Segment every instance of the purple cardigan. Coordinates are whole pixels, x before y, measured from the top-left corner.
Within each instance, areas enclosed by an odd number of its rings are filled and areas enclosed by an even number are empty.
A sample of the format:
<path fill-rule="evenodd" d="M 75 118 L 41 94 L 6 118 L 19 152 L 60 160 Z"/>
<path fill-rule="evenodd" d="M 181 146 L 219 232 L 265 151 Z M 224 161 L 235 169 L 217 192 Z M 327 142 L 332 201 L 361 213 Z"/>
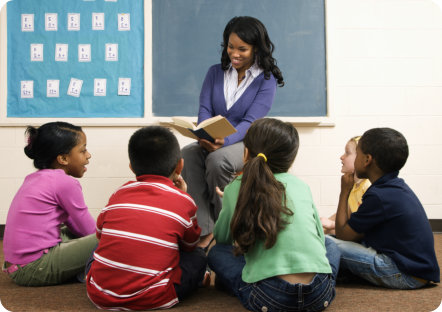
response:
<path fill-rule="evenodd" d="M 224 93 L 224 73 L 220 63 L 210 67 L 204 81 L 200 95 L 200 104 L 198 116 L 198 123 L 215 116 L 220 115 L 226 117 L 229 121 L 237 130 L 237 132 L 225 138 L 224 147 L 233 144 L 242 140 L 251 124 L 255 120 L 266 116 L 272 106 L 276 90 L 276 80 L 272 74 L 267 81 L 264 77 L 264 73 L 261 73 L 244 92 L 231 108 L 227 111 Z"/>

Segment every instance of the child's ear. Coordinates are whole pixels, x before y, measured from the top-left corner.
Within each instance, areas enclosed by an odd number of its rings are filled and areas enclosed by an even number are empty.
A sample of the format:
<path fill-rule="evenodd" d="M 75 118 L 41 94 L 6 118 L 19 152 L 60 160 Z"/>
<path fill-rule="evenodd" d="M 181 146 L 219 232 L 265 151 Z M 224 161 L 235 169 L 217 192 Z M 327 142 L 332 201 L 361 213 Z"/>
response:
<path fill-rule="evenodd" d="M 174 175 L 175 174 L 179 176 L 181 173 L 183 169 L 184 165 L 184 160 L 185 159 L 181 158 L 180 159 L 178 162 L 174 171 Z"/>
<path fill-rule="evenodd" d="M 135 174 L 135 173 L 132 167 L 131 163 L 129 163 L 129 167 L 131 171 Z"/>
<path fill-rule="evenodd" d="M 62 154 L 57 156 L 56 160 L 59 165 L 64 166 L 68 165 L 68 159 L 66 154 Z"/>
<path fill-rule="evenodd" d="M 177 164 L 173 172 L 172 173 L 168 178 L 175 182 L 179 177 L 183 169 L 184 165 L 184 159 L 182 158 L 181 157 Z"/>
<path fill-rule="evenodd" d="M 247 147 L 244 147 L 243 162 L 246 163 L 250 158 L 250 156 L 249 151 Z"/>
<path fill-rule="evenodd" d="M 371 154 L 366 154 L 365 157 L 366 157 L 365 160 L 365 165 L 366 167 L 371 165 L 372 164 L 376 163 L 375 162 L 375 161 L 372 156 Z"/>

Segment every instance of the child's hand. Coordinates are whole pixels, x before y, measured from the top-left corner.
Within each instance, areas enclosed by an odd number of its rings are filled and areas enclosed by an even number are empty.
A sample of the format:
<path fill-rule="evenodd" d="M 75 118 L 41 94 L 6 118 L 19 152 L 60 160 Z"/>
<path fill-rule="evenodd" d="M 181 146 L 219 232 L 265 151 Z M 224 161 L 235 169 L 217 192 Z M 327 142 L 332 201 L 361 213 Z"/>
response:
<path fill-rule="evenodd" d="M 329 219 L 324 217 L 322 217 L 320 218 L 322 226 L 324 229 L 325 230 L 334 230 L 335 228 L 335 221 Z"/>
<path fill-rule="evenodd" d="M 216 187 L 216 193 L 222 198 L 224 194 L 223 190 L 222 192 L 221 190 L 217 185 Z"/>
<path fill-rule="evenodd" d="M 185 181 L 184 180 L 181 175 L 176 175 L 173 180 L 174 185 L 181 190 L 185 192 L 187 192 L 187 185 Z"/>
<path fill-rule="evenodd" d="M 346 192 L 350 193 L 354 185 L 354 174 L 352 173 L 347 173 L 341 176 L 341 192 Z"/>

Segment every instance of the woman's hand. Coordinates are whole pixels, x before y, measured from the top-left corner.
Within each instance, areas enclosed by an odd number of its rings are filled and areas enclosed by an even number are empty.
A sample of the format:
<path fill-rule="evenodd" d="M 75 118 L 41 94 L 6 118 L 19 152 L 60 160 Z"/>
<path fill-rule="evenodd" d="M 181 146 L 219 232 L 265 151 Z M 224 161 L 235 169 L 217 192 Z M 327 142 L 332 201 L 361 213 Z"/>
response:
<path fill-rule="evenodd" d="M 215 139 L 215 142 L 213 143 L 207 140 L 203 139 L 199 139 L 198 141 L 201 147 L 202 147 L 208 151 L 208 152 L 212 152 L 215 151 L 220 148 L 224 145 L 224 139 Z"/>

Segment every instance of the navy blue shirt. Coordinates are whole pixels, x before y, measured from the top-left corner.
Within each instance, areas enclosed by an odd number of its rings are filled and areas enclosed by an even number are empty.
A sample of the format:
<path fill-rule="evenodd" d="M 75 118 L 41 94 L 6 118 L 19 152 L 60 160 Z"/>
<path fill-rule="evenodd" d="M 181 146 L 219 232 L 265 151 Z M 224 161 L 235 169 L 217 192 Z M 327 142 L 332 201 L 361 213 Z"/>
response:
<path fill-rule="evenodd" d="M 358 233 L 364 234 L 364 242 L 378 252 L 386 255 L 393 259 L 400 271 L 409 275 L 436 282 L 440 282 L 440 273 L 434 248 L 434 237 L 426 214 L 422 205 L 417 197 L 404 180 L 398 177 L 398 171 L 383 176 L 372 184 L 364 194 L 358 211 L 352 214 L 348 222 L 351 228 Z"/>

